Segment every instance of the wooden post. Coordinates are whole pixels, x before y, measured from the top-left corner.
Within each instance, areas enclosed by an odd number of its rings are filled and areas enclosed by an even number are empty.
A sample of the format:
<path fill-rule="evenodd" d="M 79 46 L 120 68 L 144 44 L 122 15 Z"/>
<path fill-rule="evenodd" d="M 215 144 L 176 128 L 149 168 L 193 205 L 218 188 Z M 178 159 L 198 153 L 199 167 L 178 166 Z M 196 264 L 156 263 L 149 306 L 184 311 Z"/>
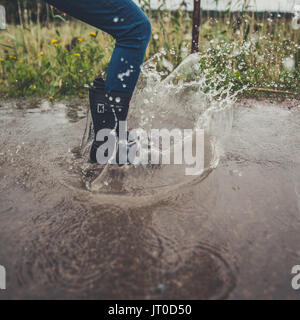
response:
<path fill-rule="evenodd" d="M 201 0 L 194 0 L 193 20 L 192 39 L 192 53 L 200 52 L 199 51 L 199 39 L 200 21 L 200 16 L 201 4 Z"/>

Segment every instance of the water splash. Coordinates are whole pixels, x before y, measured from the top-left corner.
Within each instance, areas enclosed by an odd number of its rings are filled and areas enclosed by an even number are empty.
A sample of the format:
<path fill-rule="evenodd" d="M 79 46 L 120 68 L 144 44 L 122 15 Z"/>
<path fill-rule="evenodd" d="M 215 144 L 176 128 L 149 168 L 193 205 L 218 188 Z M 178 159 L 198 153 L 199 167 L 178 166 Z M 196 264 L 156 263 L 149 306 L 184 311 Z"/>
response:
<path fill-rule="evenodd" d="M 224 139 L 229 135 L 232 125 L 232 107 L 239 92 L 232 93 L 232 83 L 225 85 L 226 81 L 222 75 L 202 70 L 200 63 L 201 56 L 197 53 L 190 55 L 173 71 L 173 67 L 166 58 L 167 53 L 163 48 L 143 65 L 141 76 L 132 100 L 129 118 L 129 127 L 142 128 L 148 132 L 152 129 L 167 129 L 171 130 L 175 128 L 184 129 L 203 129 L 205 133 L 205 159 L 205 170 L 211 170 L 216 167 L 223 152 L 222 148 Z M 132 180 L 132 169 L 117 169 L 123 170 L 122 177 L 130 178 L 131 186 L 130 190 L 119 189 L 118 192 L 132 192 L 145 188 L 144 182 L 149 182 L 151 176 L 150 189 L 163 187 L 189 182 L 191 178 L 184 177 L 183 171 L 175 165 L 160 165 L 155 170 L 144 167 Z M 94 177 L 97 171 L 93 166 L 93 174 L 87 185 L 88 189 L 95 191 L 116 192 L 111 188 L 112 182 L 116 177 L 116 170 L 106 168 L 106 172 L 101 174 L 101 178 Z M 89 148 L 92 142 L 93 132 L 90 114 L 88 115 L 86 129 L 83 140 L 81 150 L 84 159 L 87 160 Z"/>

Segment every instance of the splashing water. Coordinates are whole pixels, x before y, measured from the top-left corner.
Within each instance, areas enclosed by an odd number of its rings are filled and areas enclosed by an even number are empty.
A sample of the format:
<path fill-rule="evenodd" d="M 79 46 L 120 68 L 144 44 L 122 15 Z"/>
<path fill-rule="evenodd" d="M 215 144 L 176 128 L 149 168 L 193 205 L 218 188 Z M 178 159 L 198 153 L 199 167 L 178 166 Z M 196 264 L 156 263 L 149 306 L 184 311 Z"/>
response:
<path fill-rule="evenodd" d="M 143 65 L 140 79 L 131 102 L 130 113 L 128 121 L 130 128 L 142 128 L 148 132 L 152 129 L 193 129 L 203 129 L 205 136 L 205 173 L 209 172 L 217 166 L 223 151 L 222 146 L 225 138 L 229 135 L 232 125 L 232 107 L 238 93 L 231 94 L 231 84 L 225 86 L 223 75 L 217 75 L 201 70 L 199 65 L 200 55 L 196 53 L 188 56 L 173 72 L 173 65 L 167 60 L 165 50 L 161 50 Z M 89 190 L 101 192 L 138 194 L 148 192 L 152 193 L 156 190 L 173 188 L 177 186 L 191 182 L 195 177 L 189 177 L 184 174 L 185 166 L 172 165 L 159 165 L 154 168 L 150 166 L 139 166 L 138 170 L 133 166 L 122 168 L 117 168 L 109 165 L 104 174 L 99 170 L 99 166 L 92 168 L 92 178 L 85 182 Z M 93 135 L 91 117 L 89 113 L 87 120 L 87 124 L 82 143 L 81 152 L 83 159 L 87 162 L 90 147 Z M 175 146 L 171 146 L 171 159 L 175 152 Z M 84 163 L 85 169 L 90 170 L 92 166 Z M 165 151 L 160 149 L 159 154 Z M 117 179 L 122 179 L 122 183 Z"/>

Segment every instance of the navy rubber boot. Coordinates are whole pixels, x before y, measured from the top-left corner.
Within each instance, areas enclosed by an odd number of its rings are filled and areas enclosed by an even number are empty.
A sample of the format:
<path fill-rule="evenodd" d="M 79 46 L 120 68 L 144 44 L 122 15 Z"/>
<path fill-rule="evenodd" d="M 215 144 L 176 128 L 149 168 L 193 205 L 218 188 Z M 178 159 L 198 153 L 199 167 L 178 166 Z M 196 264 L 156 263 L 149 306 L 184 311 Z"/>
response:
<path fill-rule="evenodd" d="M 131 97 L 123 93 L 119 92 L 113 92 L 107 93 L 105 90 L 105 83 L 104 79 L 100 78 L 95 78 L 93 85 L 90 89 L 90 106 L 94 129 L 95 134 L 93 143 L 91 148 L 90 155 L 90 163 L 98 163 L 97 158 L 97 151 L 99 147 L 105 143 L 108 139 L 108 137 L 102 141 L 97 141 L 97 135 L 100 130 L 105 129 L 109 129 L 114 136 L 118 139 L 118 133 L 119 121 L 125 121 L 128 115 L 129 105 Z M 113 156 L 113 153 L 108 156 L 108 151 L 106 151 L 105 157 Z"/>

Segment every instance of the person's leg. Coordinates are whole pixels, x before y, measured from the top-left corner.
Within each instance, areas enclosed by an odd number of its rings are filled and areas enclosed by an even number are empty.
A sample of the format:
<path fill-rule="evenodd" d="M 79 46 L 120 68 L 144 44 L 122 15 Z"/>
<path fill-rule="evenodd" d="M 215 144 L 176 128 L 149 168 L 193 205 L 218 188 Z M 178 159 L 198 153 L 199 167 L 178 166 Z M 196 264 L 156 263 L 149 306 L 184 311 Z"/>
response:
<path fill-rule="evenodd" d="M 131 0 L 45 0 L 50 4 L 72 16 L 87 23 L 108 33 L 116 39 L 116 45 L 108 69 L 105 85 L 108 92 L 116 91 L 126 93 L 131 96 L 135 88 L 140 72 L 140 68 L 143 62 L 147 46 L 150 39 L 152 30 L 150 21 L 141 9 Z"/>
<path fill-rule="evenodd" d="M 97 162 L 104 163 L 100 159 L 106 156 L 110 151 L 103 153 L 103 148 L 108 140 L 109 136 L 115 135 L 121 139 L 125 139 L 119 136 L 119 121 L 125 121 L 128 113 L 129 103 L 137 82 L 147 46 L 150 39 L 152 29 L 150 21 L 140 8 L 131 0 L 45 0 L 49 3 L 68 14 L 110 34 L 116 39 L 116 45 L 108 69 L 106 81 L 99 78 L 95 79 L 93 86 L 90 89 L 90 105 L 94 128 L 95 136 L 94 141 L 91 148 L 90 157 L 91 162 Z M 104 129 L 108 129 L 111 133 L 104 138 L 97 138 L 102 135 Z"/>

